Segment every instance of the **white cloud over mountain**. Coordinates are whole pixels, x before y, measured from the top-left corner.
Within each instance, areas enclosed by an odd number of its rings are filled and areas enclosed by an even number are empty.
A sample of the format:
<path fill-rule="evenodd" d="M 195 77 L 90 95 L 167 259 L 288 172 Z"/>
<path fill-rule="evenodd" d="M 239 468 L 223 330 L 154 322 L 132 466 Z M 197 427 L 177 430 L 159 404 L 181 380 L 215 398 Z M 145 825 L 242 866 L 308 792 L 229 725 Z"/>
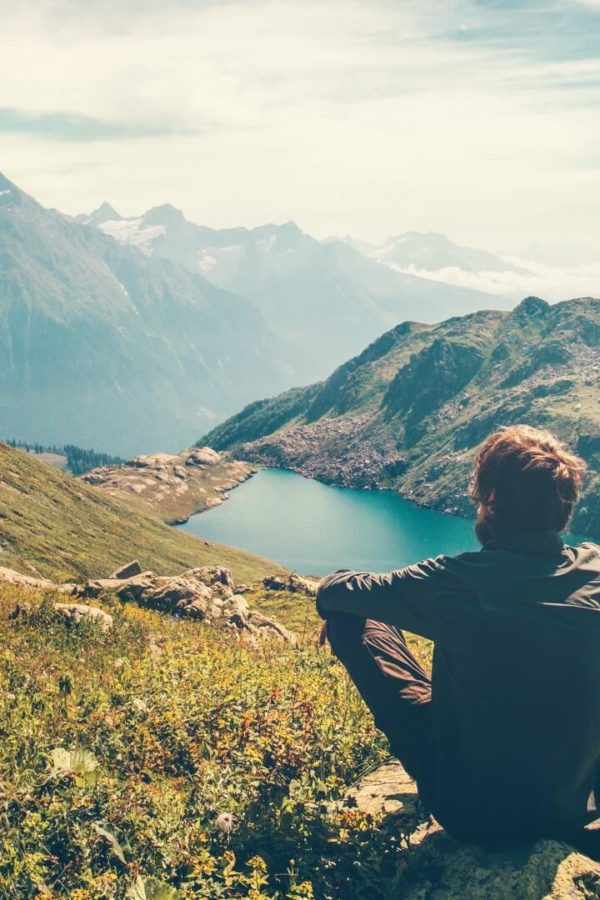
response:
<path fill-rule="evenodd" d="M 227 2 L 46 2 L 39 0 L 18 7 L 0 0 L 4 37 L 0 68 L 0 131 L 3 143 L 3 169 L 47 203 L 74 213 L 110 195 L 119 207 L 133 212 L 171 199 L 194 219 L 218 226 L 295 219 L 316 235 L 351 232 L 375 241 L 403 229 L 437 229 L 479 246 L 517 246 L 533 240 L 594 239 L 600 218 L 596 148 L 600 139 L 600 63 L 591 43 L 598 12 L 573 0 L 515 3 L 360 0 L 231 0 Z"/>

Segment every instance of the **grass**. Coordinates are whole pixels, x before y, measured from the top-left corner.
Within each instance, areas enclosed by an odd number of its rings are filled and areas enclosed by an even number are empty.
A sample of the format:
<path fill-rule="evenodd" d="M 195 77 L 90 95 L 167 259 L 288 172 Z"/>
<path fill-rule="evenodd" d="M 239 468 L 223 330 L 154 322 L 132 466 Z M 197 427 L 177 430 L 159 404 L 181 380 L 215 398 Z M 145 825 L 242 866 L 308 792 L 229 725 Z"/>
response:
<path fill-rule="evenodd" d="M 178 621 L 116 601 L 109 605 L 116 624 L 108 635 L 87 623 L 69 627 L 52 609 L 53 596 L 34 595 L 6 585 L 0 589 L 0 895 L 6 899 L 68 897 L 79 900 L 203 897 L 213 899 L 389 898 L 404 870 L 399 836 L 379 831 L 366 814 L 332 805 L 361 774 L 388 757 L 369 714 L 332 656 L 306 644 L 299 650 L 268 643 L 258 650 L 201 624 Z M 231 835 L 220 830 L 215 819 L 224 812 L 237 817 Z M 25 601 L 32 606 L 24 618 L 9 617 L 16 605 Z"/>
<path fill-rule="evenodd" d="M 0 566 L 14 568 L 26 574 L 39 574 L 55 580 L 76 580 L 107 575 L 120 564 L 137 557 L 142 566 L 162 574 L 175 574 L 191 567 L 218 563 L 231 568 L 238 582 L 255 581 L 273 572 L 283 572 L 282 566 L 246 552 L 205 541 L 185 534 L 162 523 L 158 518 L 135 512 L 124 502 L 107 496 L 27 454 L 0 443 Z"/>

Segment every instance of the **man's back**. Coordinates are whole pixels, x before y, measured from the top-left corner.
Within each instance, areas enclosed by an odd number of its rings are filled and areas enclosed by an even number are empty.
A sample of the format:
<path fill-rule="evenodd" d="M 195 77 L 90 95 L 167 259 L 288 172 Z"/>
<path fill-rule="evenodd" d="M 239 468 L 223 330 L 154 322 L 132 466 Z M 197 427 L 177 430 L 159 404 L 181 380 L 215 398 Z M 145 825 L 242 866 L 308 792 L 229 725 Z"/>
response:
<path fill-rule="evenodd" d="M 375 619 L 427 636 L 435 641 L 432 687 L 430 742 L 427 770 L 419 779 L 420 792 L 436 816 L 455 834 L 484 841 L 508 835 L 514 839 L 576 827 L 595 817 L 590 799 L 600 755 L 600 549 L 591 543 L 575 548 L 565 547 L 556 533 L 531 533 L 511 536 L 501 543 L 488 543 L 480 552 L 439 558 L 384 575 L 341 572 L 327 579 L 320 592 L 319 607 L 325 618 L 332 610 Z"/>
<path fill-rule="evenodd" d="M 447 563 L 449 571 L 465 585 L 464 610 L 436 641 L 432 682 L 432 736 L 434 742 L 432 784 L 439 816 L 451 819 L 454 832 L 468 829 L 475 821 L 479 838 L 486 827 L 492 833 L 536 833 L 582 824 L 594 817 L 592 792 L 600 758 L 600 548 L 590 544 L 575 548 L 560 546 L 555 535 L 514 535 L 504 546 L 488 545 L 478 554 L 469 554 Z"/>

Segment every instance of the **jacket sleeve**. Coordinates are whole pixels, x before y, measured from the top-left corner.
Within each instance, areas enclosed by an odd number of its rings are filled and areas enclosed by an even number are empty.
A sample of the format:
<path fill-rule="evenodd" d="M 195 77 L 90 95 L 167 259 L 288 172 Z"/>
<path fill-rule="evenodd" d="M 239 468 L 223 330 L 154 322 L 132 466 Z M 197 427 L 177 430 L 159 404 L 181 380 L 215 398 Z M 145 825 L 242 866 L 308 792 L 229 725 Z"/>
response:
<path fill-rule="evenodd" d="M 332 612 L 341 612 L 363 618 L 371 618 L 435 640 L 449 628 L 454 628 L 467 599 L 468 589 L 453 564 L 456 560 L 446 557 L 437 557 L 405 568 L 386 573 L 364 573 L 347 570 L 339 570 L 323 580 L 317 594 L 317 611 L 325 620 Z"/>

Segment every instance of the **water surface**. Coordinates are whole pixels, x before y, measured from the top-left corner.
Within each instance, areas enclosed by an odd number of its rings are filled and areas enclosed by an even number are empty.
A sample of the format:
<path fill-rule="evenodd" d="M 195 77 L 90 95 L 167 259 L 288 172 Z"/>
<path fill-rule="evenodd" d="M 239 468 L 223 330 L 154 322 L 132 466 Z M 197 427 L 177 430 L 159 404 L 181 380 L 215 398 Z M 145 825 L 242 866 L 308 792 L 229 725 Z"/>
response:
<path fill-rule="evenodd" d="M 238 547 L 267 557 L 305 574 L 321 575 L 342 567 L 380 571 L 392 569 L 441 553 L 452 555 L 478 547 L 471 521 L 418 507 L 390 491 L 359 490 L 329 486 L 285 470 L 265 469 L 231 492 L 231 498 L 221 505 L 194 517 L 182 527 L 185 531 L 205 539 Z"/>

